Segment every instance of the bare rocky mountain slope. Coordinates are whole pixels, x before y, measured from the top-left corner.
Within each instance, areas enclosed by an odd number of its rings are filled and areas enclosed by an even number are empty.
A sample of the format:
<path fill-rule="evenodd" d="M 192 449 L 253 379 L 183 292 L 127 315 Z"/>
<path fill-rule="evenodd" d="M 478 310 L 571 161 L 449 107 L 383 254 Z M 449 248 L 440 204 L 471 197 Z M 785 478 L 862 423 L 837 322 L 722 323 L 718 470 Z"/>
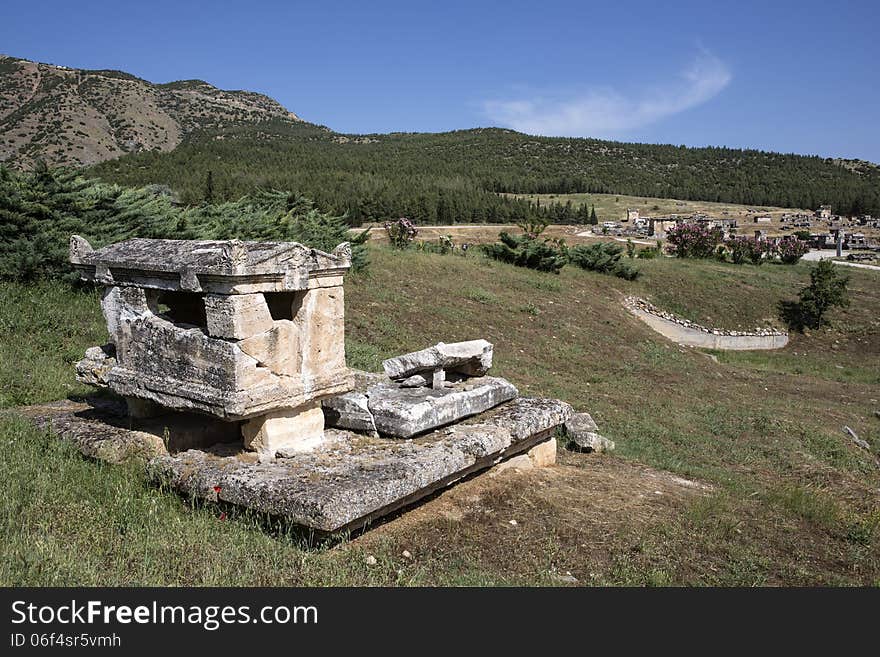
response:
<path fill-rule="evenodd" d="M 200 129 L 217 129 L 272 119 L 299 121 L 297 116 L 269 97 L 249 91 L 225 91 L 197 79 L 157 85 L 120 71 L 104 70 L 84 70 L 46 64 L 0 55 L 0 161 L 27 168 L 40 158 L 53 165 L 89 165 L 136 151 L 169 151 L 175 148 L 188 133 Z"/>

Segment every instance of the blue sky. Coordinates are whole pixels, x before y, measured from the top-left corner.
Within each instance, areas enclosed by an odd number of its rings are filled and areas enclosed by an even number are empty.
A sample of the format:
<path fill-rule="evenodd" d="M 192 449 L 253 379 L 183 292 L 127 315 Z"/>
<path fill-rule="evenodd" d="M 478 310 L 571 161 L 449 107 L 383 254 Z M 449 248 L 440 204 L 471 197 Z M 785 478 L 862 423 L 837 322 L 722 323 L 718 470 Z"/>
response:
<path fill-rule="evenodd" d="M 630 141 L 743 147 L 880 161 L 880 39 L 880 1 L 842 2 L 751 2 L 658 2 L 619 0 L 612 2 L 483 2 L 435 1 L 288 2 L 264 0 L 245 2 L 68 2 L 5 2 L 0 17 L 0 53 L 81 68 L 118 68 L 155 82 L 199 77 L 223 88 L 256 90 L 270 95 L 303 118 L 343 132 L 440 131 L 496 124 L 538 134 L 601 137 Z"/>

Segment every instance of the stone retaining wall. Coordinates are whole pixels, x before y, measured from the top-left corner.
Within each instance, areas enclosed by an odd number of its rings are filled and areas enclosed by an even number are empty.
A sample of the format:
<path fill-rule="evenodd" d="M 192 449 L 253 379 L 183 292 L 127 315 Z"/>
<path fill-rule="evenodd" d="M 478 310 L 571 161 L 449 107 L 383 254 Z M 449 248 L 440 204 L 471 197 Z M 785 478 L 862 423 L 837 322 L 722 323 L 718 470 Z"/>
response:
<path fill-rule="evenodd" d="M 787 333 L 771 328 L 759 328 L 752 331 L 734 331 L 704 327 L 688 320 L 680 318 L 671 313 L 659 309 L 645 300 L 635 297 L 627 297 L 624 301 L 624 306 L 661 335 L 679 344 L 703 348 L 725 350 L 761 350 L 782 348 L 788 343 L 789 337 Z"/>

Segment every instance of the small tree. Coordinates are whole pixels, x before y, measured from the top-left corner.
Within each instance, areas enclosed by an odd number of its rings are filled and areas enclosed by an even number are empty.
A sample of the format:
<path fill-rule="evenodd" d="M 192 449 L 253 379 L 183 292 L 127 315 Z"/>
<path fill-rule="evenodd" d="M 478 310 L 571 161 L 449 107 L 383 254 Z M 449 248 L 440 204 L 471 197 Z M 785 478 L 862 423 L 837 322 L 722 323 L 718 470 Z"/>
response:
<path fill-rule="evenodd" d="M 591 208 L 591 210 L 589 220 L 589 224 L 593 225 L 597 225 L 598 224 L 598 220 L 595 209 L 595 208 L 594 204 Z"/>
<path fill-rule="evenodd" d="M 799 298 L 799 305 L 805 324 L 814 328 L 818 328 L 822 326 L 827 311 L 834 307 L 847 307 L 849 303 L 847 288 L 849 277 L 838 274 L 831 260 L 822 260 L 810 272 L 811 283 L 800 291 Z"/>
<path fill-rule="evenodd" d="M 214 202 L 214 190 L 213 175 L 211 170 L 208 170 L 206 176 L 204 191 L 204 202 L 209 204 Z"/>
<path fill-rule="evenodd" d="M 404 249 L 408 247 L 416 237 L 418 230 L 413 222 L 406 218 L 402 217 L 394 221 L 385 222 L 384 227 L 387 233 L 392 246 L 399 249 Z"/>

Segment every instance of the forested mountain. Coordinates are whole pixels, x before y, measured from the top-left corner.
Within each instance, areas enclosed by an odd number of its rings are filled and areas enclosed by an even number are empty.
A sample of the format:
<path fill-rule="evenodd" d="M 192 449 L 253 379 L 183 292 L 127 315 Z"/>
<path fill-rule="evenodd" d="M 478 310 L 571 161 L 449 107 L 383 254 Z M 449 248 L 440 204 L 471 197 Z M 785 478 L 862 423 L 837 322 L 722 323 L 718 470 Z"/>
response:
<path fill-rule="evenodd" d="M 841 214 L 880 211 L 880 168 L 870 163 L 747 150 L 622 143 L 591 139 L 534 137 L 503 129 L 478 129 L 437 134 L 415 133 L 359 136 L 343 135 L 306 123 L 269 122 L 227 130 L 193 134 L 171 153 L 140 153 L 97 166 L 91 173 L 112 181 L 129 184 L 166 183 L 178 191 L 185 203 L 200 202 L 208 194 L 227 199 L 264 187 L 295 190 L 315 199 L 321 208 L 338 213 L 347 212 L 353 223 L 406 215 L 422 223 L 487 222 L 516 220 L 535 213 L 530 206 L 497 197 L 496 192 L 541 193 L 597 192 L 788 207 L 812 208 L 829 203 Z"/>
<path fill-rule="evenodd" d="M 419 223 L 506 222 L 540 217 L 555 221 L 585 221 L 576 209 L 536 207 L 525 201 L 501 197 L 498 192 L 533 193 L 596 192 L 774 206 L 811 208 L 830 203 L 837 213 L 880 213 L 880 169 L 872 163 L 748 150 L 625 143 L 580 138 L 540 138 L 494 127 L 435 134 L 344 135 L 300 120 L 271 98 L 248 92 L 225 92 L 198 80 L 156 85 L 119 71 L 83 71 L 0 56 L 0 160 L 17 167 L 31 167 L 36 160 L 73 165 L 98 163 L 87 174 L 136 187 L 156 183 L 169 185 L 183 205 L 232 200 L 259 189 L 283 189 L 312 198 L 327 213 L 346 214 L 352 225 L 406 215 Z"/>
<path fill-rule="evenodd" d="M 87 165 L 141 150 L 169 151 L 178 145 L 184 136 L 197 129 L 216 128 L 221 129 L 247 122 L 275 119 L 298 121 L 297 117 L 271 98 L 248 91 L 223 91 L 199 80 L 154 84 L 121 71 L 76 69 L 39 63 L 0 55 L 0 161 L 29 168 L 38 158 L 55 165 Z"/>

